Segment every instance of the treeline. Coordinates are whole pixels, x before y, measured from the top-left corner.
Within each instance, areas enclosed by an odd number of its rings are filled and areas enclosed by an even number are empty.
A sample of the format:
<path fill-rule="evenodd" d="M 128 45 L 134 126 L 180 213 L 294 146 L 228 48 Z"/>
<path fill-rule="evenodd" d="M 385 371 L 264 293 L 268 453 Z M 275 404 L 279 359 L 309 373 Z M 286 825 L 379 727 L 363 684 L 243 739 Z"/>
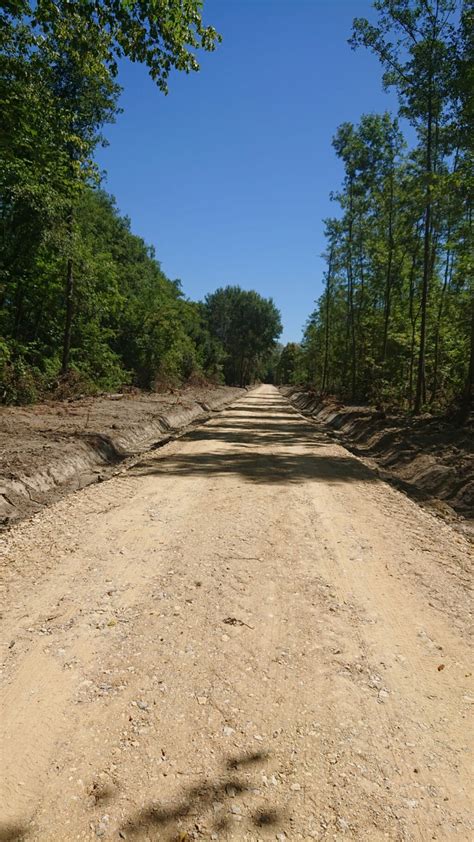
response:
<path fill-rule="evenodd" d="M 366 46 L 378 56 L 383 68 L 385 86 L 395 86 L 400 103 L 398 119 L 387 113 L 363 115 L 358 125 L 344 123 L 337 129 L 332 145 L 344 168 L 344 182 L 332 197 L 339 207 L 338 215 L 325 221 L 326 249 L 325 289 L 307 323 L 302 346 L 290 345 L 283 351 L 278 370 L 279 379 L 311 382 L 321 393 L 331 393 L 349 401 L 389 402 L 418 412 L 425 407 L 440 408 L 459 402 L 467 409 L 472 398 L 474 355 L 473 254 L 472 224 L 473 176 L 472 160 L 473 20 L 467 4 L 446 0 L 376 0 L 377 24 L 356 18 L 350 44 Z M 410 148 L 401 128 L 409 123 L 417 142 Z"/>
<path fill-rule="evenodd" d="M 114 390 L 128 384 L 146 388 L 159 388 L 202 379 L 212 382 L 245 385 L 262 375 L 281 329 L 280 315 L 272 301 L 236 286 L 223 288 L 207 296 L 203 302 L 194 302 L 184 297 L 179 280 L 169 280 L 163 272 L 152 248 L 131 232 L 129 220 L 119 215 L 113 199 L 105 192 L 88 188 L 75 205 L 75 283 L 73 316 L 70 327 L 68 370 L 63 371 L 64 338 L 67 321 L 67 305 L 64 292 L 64 254 L 55 241 L 48 238 L 38 247 L 35 260 L 27 276 L 13 273 L 4 292 L 0 314 L 0 399 L 7 403 L 29 403 L 47 394 L 72 394 Z"/>
<path fill-rule="evenodd" d="M 63 0 L 17 0 L 2 4 L 0 23 L 2 125 L 0 139 L 0 402 L 29 402 L 51 392 L 57 395 L 115 389 L 127 383 L 145 387 L 182 382 L 197 377 L 243 385 L 259 376 L 281 330 L 280 317 L 272 301 L 234 287 L 219 290 L 200 304 L 185 299 L 178 281 L 168 280 L 150 247 L 131 232 L 129 221 L 120 216 L 111 197 L 99 189 L 100 177 L 94 162 L 94 152 L 103 142 L 102 129 L 118 115 L 117 59 L 124 56 L 145 64 L 157 85 L 165 94 L 170 70 L 197 71 L 196 49 L 213 50 L 220 37 L 213 28 L 203 25 L 200 0 L 168 0 L 166 4 L 86 0 L 74 4 Z"/>

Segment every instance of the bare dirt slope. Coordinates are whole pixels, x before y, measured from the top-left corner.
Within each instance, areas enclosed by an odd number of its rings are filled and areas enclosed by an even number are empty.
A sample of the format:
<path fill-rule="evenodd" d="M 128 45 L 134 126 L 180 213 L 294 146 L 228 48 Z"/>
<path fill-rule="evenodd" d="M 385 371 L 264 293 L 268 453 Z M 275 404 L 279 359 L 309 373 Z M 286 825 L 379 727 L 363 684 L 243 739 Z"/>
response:
<path fill-rule="evenodd" d="M 93 396 L 65 401 L 53 400 L 45 403 L 26 406 L 0 407 L 0 527 L 9 525 L 70 493 L 108 476 L 139 453 L 152 448 L 194 423 L 206 421 L 212 411 L 221 409 L 236 399 L 244 390 L 220 386 L 187 386 L 160 394 L 151 392 L 135 392 L 127 394 Z"/>
<path fill-rule="evenodd" d="M 474 699 L 468 649 L 468 545 L 463 537 L 378 479 L 366 466 L 303 419 L 273 387 L 261 387 L 185 438 L 147 456 L 124 475 L 70 496 L 3 535 L 2 596 L 1 749 L 0 840 L 126 839 L 131 840 L 343 840 L 472 840 L 469 792 L 468 715 Z"/>
<path fill-rule="evenodd" d="M 472 416 L 461 426 L 454 417 L 428 415 L 414 417 L 404 413 L 387 413 L 370 406 L 345 406 L 330 399 L 323 399 L 312 391 L 301 391 L 301 387 L 281 387 L 282 392 L 303 415 L 313 418 L 320 427 L 335 436 L 356 455 L 362 458 L 368 465 L 380 471 L 381 477 L 394 484 L 422 505 L 457 524 L 457 528 L 474 538 L 474 417 Z"/>

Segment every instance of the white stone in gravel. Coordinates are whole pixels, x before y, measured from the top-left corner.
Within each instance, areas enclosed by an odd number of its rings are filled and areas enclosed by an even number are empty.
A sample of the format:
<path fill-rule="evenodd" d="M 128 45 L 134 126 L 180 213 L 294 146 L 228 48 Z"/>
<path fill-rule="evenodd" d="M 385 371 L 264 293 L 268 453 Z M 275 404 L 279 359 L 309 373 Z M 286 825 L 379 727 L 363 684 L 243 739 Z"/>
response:
<path fill-rule="evenodd" d="M 344 832 L 349 829 L 349 823 L 344 819 L 338 816 L 337 820 L 337 824 L 340 829 Z"/>

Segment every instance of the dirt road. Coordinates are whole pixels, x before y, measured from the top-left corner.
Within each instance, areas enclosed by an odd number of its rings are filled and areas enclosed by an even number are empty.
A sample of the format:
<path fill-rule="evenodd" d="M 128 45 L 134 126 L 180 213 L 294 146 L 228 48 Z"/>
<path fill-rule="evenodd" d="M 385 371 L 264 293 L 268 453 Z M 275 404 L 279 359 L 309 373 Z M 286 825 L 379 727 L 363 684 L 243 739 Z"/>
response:
<path fill-rule="evenodd" d="M 1 754 L 0 840 L 126 839 L 131 840 L 327 840 L 472 840 L 469 795 L 468 715 L 474 701 L 468 645 L 468 546 L 464 538 L 379 480 L 364 465 L 295 412 L 273 387 L 260 387 L 185 438 L 148 455 L 128 473 L 76 493 L 3 536 L 2 583 Z"/>

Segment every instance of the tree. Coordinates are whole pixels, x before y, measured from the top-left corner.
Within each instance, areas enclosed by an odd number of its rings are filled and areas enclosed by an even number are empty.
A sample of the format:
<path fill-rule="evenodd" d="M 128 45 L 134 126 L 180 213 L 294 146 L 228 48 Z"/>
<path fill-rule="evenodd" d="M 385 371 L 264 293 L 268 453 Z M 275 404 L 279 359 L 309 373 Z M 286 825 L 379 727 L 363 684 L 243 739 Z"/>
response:
<path fill-rule="evenodd" d="M 167 279 L 155 255 L 154 250 L 131 232 L 129 219 L 119 216 L 114 199 L 103 191 L 86 187 L 75 205 L 74 255 L 77 278 L 70 361 L 70 380 L 80 393 L 92 393 L 97 390 L 114 390 L 129 382 L 144 388 L 178 385 L 196 377 L 221 382 L 225 354 L 217 337 L 210 333 L 205 306 L 185 299 L 179 281 Z M 60 394 L 64 384 L 57 380 L 62 354 L 64 313 L 63 304 L 64 258 L 53 239 L 47 238 L 38 249 L 35 265 L 24 291 L 22 314 L 15 341 L 12 336 L 17 306 L 16 298 L 6 294 L 0 313 L 0 334 L 6 339 L 0 343 L 0 400 L 11 402 L 27 402 L 50 390 Z"/>
<path fill-rule="evenodd" d="M 221 344 L 226 355 L 224 370 L 226 382 L 230 384 L 246 385 L 260 375 L 282 329 L 280 314 L 272 300 L 264 298 L 254 291 L 246 291 L 237 286 L 226 286 L 207 296 L 204 303 L 210 332 Z"/>
<path fill-rule="evenodd" d="M 306 325 L 302 348 L 306 371 L 314 385 L 324 393 L 329 391 L 344 399 L 391 403 L 419 412 L 424 405 L 434 409 L 458 402 L 462 394 L 465 407 L 472 389 L 469 361 L 471 355 L 472 269 L 472 28 L 466 4 L 462 4 L 460 19 L 455 13 L 460 4 L 441 0 L 376 0 L 377 24 L 356 19 L 351 44 L 370 47 L 382 61 L 385 85 L 395 85 L 399 93 L 400 115 L 414 126 L 418 140 L 412 149 L 406 145 L 398 121 L 389 114 L 362 116 L 358 124 L 344 123 L 337 130 L 332 144 L 345 169 L 341 188 L 331 196 L 340 205 L 337 217 L 325 221 L 327 246 L 324 291 Z"/>
<path fill-rule="evenodd" d="M 292 384 L 300 382 L 302 377 L 304 378 L 303 359 L 302 350 L 299 343 L 290 342 L 286 344 L 281 351 L 277 367 L 277 373 L 278 383 L 283 384 Z"/>
<path fill-rule="evenodd" d="M 101 45 L 101 59 L 113 77 L 117 75 L 119 58 L 126 57 L 147 67 L 152 78 L 164 93 L 168 93 L 168 80 L 170 72 L 174 69 L 188 73 L 199 71 L 199 63 L 195 54 L 195 50 L 213 51 L 221 37 L 212 26 L 205 26 L 202 19 L 202 0 L 168 0 L 160 2 L 130 0 L 118 3 L 113 0 L 82 0 L 73 4 L 65 0 L 14 0 L 7 4 L 8 11 L 20 18 L 28 18 L 36 29 L 45 37 L 56 37 L 66 27 L 86 27 L 92 41 Z"/>
<path fill-rule="evenodd" d="M 453 0 L 376 0 L 374 7 L 379 13 L 378 25 L 374 25 L 365 19 L 355 19 L 351 43 L 354 47 L 360 44 L 372 50 L 380 60 L 384 69 L 384 85 L 396 87 L 400 103 L 400 113 L 410 121 L 417 131 L 423 151 L 424 213 L 423 253 L 423 278 L 420 303 L 421 313 L 417 382 L 414 412 L 419 413 L 426 398 L 426 343 L 428 306 L 434 257 L 433 252 L 432 210 L 434 181 L 438 168 L 441 133 L 449 120 L 450 113 L 453 66 L 453 52 L 457 53 L 459 35 L 452 20 L 458 4 Z"/>
<path fill-rule="evenodd" d="M 424 186 L 419 174 L 422 161 L 419 147 L 407 151 L 396 122 L 387 115 L 365 115 L 357 125 L 345 124 L 335 134 L 335 148 L 344 162 L 345 173 L 342 189 L 332 195 L 340 207 L 340 217 L 325 220 L 327 245 L 324 291 L 307 323 L 302 346 L 305 374 L 322 393 L 332 392 L 345 399 L 392 403 L 413 408 L 416 349 L 419 340 L 423 277 Z M 470 390 L 464 386 L 468 373 L 472 287 L 472 224 L 470 171 L 466 149 L 452 155 L 440 143 L 436 190 L 433 195 L 430 299 L 427 303 L 426 382 L 431 407 L 445 406 Z"/>
<path fill-rule="evenodd" d="M 6 131 L 2 141 L 3 177 L 0 183 L 4 238 L 3 247 L 3 298 L 15 297 L 14 335 L 18 328 L 40 248 L 47 237 L 54 240 L 65 265 L 63 343 L 61 369 L 66 374 L 70 363 L 77 280 L 74 269 L 77 247 L 76 209 L 87 185 L 98 181 L 93 155 L 97 145 L 103 142 L 101 128 L 116 117 L 119 88 L 115 81 L 118 71 L 118 60 L 123 56 L 145 64 L 161 91 L 167 92 L 167 81 L 172 68 L 187 72 L 199 70 L 195 49 L 213 50 L 220 37 L 213 28 L 203 26 L 200 0 L 169 0 L 165 3 L 68 2 L 64 0 L 12 0 L 4 5 L 1 15 L 2 87 Z"/>

